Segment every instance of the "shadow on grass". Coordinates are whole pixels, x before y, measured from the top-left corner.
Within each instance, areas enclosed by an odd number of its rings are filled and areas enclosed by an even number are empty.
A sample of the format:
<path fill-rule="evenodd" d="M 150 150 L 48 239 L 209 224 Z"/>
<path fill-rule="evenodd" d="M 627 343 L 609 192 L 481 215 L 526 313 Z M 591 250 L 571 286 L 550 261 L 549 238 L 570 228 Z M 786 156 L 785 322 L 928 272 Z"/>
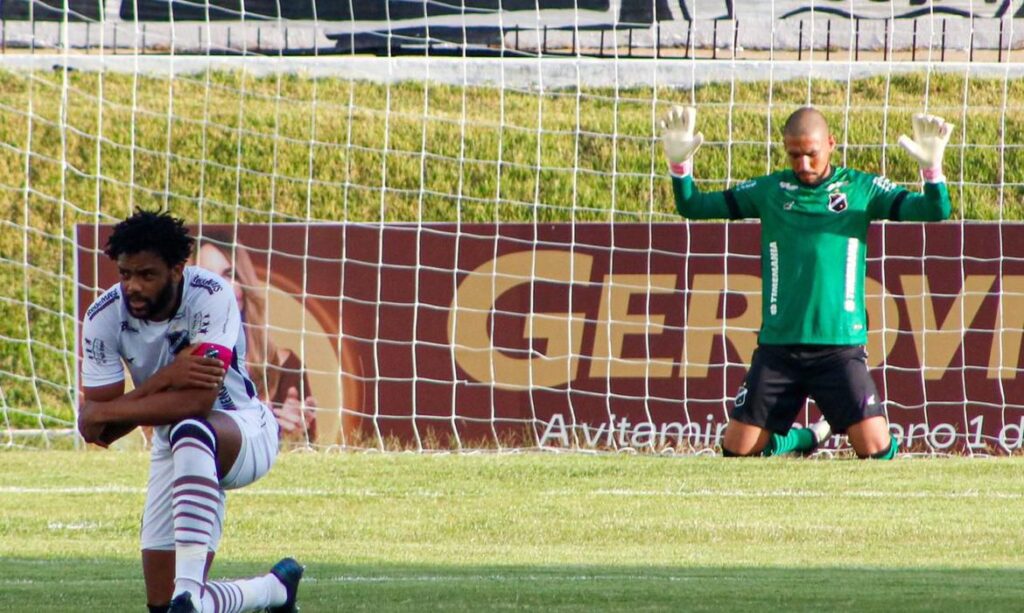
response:
<path fill-rule="evenodd" d="M 311 562 L 299 594 L 303 613 L 323 611 L 468 611 L 497 610 L 590 611 L 741 611 L 762 610 L 951 611 L 958 610 L 1019 611 L 1024 597 L 1020 568 L 980 569 L 877 569 L 828 567 L 800 568 L 549 566 L 370 566 Z M 70 611 L 75 610 L 144 611 L 145 599 L 138 563 L 107 559 L 0 559 L 0 611 Z M 216 577 L 252 576 L 266 570 L 252 564 L 225 562 L 215 565 Z"/>

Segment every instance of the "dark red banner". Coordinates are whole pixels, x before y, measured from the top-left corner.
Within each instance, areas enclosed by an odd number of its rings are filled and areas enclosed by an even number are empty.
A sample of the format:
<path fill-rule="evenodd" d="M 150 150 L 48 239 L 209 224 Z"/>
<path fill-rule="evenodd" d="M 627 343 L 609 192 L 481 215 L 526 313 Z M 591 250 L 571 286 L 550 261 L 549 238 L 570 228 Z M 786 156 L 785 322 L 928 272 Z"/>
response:
<path fill-rule="evenodd" d="M 723 431 L 731 401 L 755 347 L 760 318 L 759 226 L 755 224 L 404 224 L 372 225 L 347 224 L 203 226 L 200 259 L 228 268 L 216 271 L 235 277 L 248 328 L 262 330 L 274 350 L 250 360 L 262 374 L 268 401 L 286 403 L 289 390 L 316 418 L 312 438 L 319 445 L 448 447 L 702 447 L 715 444 Z M 907 449 L 1005 453 L 1020 448 L 1024 434 L 1024 379 L 1020 365 L 1024 315 L 1024 224 L 879 224 L 870 231 L 868 289 L 870 362 L 895 431 Z M 116 283 L 115 267 L 96 251 L 110 229 L 79 226 L 79 314 L 100 290 Z"/>

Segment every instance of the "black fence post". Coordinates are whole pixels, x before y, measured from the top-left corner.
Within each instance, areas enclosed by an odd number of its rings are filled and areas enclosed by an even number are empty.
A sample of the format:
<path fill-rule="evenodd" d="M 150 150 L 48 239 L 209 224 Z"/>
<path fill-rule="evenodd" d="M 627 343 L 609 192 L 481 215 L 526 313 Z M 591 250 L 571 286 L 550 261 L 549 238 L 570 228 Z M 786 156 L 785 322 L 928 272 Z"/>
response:
<path fill-rule="evenodd" d="M 973 14 L 971 17 L 971 30 L 969 40 L 969 62 L 973 62 L 974 56 L 974 31 L 975 18 Z"/>
<path fill-rule="evenodd" d="M 655 21 L 655 58 L 661 58 L 660 35 L 660 21 Z"/>
<path fill-rule="evenodd" d="M 799 23 L 798 46 L 798 61 L 802 60 L 803 41 L 803 37 L 804 23 L 802 19 Z"/>
<path fill-rule="evenodd" d="M 888 18 L 884 20 L 884 31 L 883 54 L 883 60 L 887 61 L 889 57 L 890 48 L 889 33 L 889 20 Z"/>
<path fill-rule="evenodd" d="M 826 38 L 826 61 L 830 61 L 831 41 L 831 19 L 827 19 Z"/>
<path fill-rule="evenodd" d="M 688 59 L 691 57 L 691 47 L 693 28 L 693 21 L 689 20 L 688 22 L 686 43 L 686 47 L 684 57 Z"/>
<path fill-rule="evenodd" d="M 859 48 L 860 26 L 860 18 L 855 18 L 855 34 L 854 53 L 854 57 L 855 61 L 859 61 Z"/>
<path fill-rule="evenodd" d="M 733 36 L 732 57 L 735 59 L 737 55 L 738 43 L 738 39 L 739 25 L 740 23 L 738 19 L 733 19 L 733 25 L 734 29 L 733 32 Z"/>
<path fill-rule="evenodd" d="M 918 20 L 914 18 L 912 33 L 912 61 L 916 61 L 917 39 L 917 34 Z"/>
<path fill-rule="evenodd" d="M 946 30 L 947 20 L 944 18 L 942 21 L 942 29 L 941 46 L 941 50 L 940 61 L 945 62 L 946 42 Z"/>
<path fill-rule="evenodd" d="M 717 47 L 718 21 L 717 19 L 713 21 L 713 32 L 712 55 L 712 59 L 717 59 Z"/>
<path fill-rule="evenodd" d="M 1002 62 L 1003 45 L 1004 27 L 1004 18 L 1000 18 L 999 25 L 999 33 L 998 56 L 998 62 Z"/>

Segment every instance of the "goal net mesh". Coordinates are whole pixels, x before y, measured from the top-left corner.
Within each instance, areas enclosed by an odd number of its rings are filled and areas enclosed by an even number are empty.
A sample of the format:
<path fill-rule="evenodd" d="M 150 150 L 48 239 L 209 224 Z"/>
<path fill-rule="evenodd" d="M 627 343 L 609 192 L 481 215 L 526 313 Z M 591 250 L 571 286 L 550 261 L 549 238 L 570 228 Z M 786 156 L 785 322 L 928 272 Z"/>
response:
<path fill-rule="evenodd" d="M 1019 383 L 1024 283 L 1024 82 L 1020 60 L 1024 11 L 1019 2 L 771 2 L 752 9 L 709 1 L 323 3 L 24 0 L 3 3 L 0 109 L 0 445 L 76 447 L 80 321 L 93 298 L 118 280 L 102 249 L 110 226 L 136 209 L 167 210 L 189 222 L 199 240 L 195 261 L 232 280 L 245 320 L 251 374 L 261 395 L 276 411 L 288 447 L 326 449 L 648 449 L 692 452 L 715 447 L 756 340 L 760 300 L 757 223 L 697 224 L 678 218 L 659 140 L 659 120 L 673 104 L 696 105 L 705 143 L 694 163 L 702 190 L 720 190 L 787 166 L 779 131 L 790 112 L 809 103 L 823 111 L 838 142 L 832 162 L 883 175 L 896 184 L 920 190 L 916 164 L 895 143 L 917 111 L 937 114 L 956 125 L 944 164 L 955 211 L 942 225 L 880 224 L 872 230 L 869 258 L 870 365 L 905 450 L 926 452 L 1007 453 L 1020 448 L 1024 432 L 1024 384 Z M 120 444 L 146 444 L 143 432 Z M 817 419 L 812 403 L 799 420 Z"/>

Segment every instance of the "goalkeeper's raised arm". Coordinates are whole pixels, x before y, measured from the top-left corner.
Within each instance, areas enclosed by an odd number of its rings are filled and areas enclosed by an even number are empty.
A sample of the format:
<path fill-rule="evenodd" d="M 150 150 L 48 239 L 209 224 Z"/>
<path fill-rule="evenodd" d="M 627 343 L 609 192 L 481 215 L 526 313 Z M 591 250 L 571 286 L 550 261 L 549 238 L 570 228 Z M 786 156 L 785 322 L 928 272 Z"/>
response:
<path fill-rule="evenodd" d="M 788 119 L 782 133 L 789 168 L 744 182 L 724 191 L 701 193 L 693 179 L 693 158 L 704 138 L 696 129 L 696 108 L 674 106 L 662 123 L 662 137 L 673 185 L 674 202 L 681 215 L 691 218 L 761 219 L 762 324 L 751 366 L 738 393 L 722 445 L 724 455 L 747 456 L 811 451 L 832 432 L 846 434 L 858 456 L 889 459 L 895 456 L 899 442 L 890 436 L 883 404 L 866 364 L 867 320 L 864 297 L 868 227 L 872 220 L 911 221 L 938 221 L 949 217 L 951 206 L 942 171 L 942 157 L 953 128 L 939 117 L 928 115 L 913 116 L 913 137 L 902 136 L 898 143 L 920 164 L 924 192 L 914 193 L 882 176 L 830 164 L 836 142 L 823 115 L 811 106 L 798 109 Z M 809 396 L 815 400 L 825 419 L 809 428 L 790 429 Z"/>
<path fill-rule="evenodd" d="M 791 168 L 765 177 L 752 178 L 728 190 L 702 193 L 693 180 L 694 156 L 705 139 L 696 129 L 697 108 L 674 106 L 661 122 L 663 145 L 670 172 L 676 209 L 682 216 L 693 219 L 736 219 L 761 217 L 763 201 L 751 188 L 782 181 L 783 187 L 795 185 L 812 188 L 837 178 L 836 171 L 841 175 L 852 172 L 873 182 L 875 188 L 867 192 L 867 213 L 871 219 L 886 219 L 894 221 L 939 221 L 949 217 L 951 207 L 942 167 L 944 151 L 952 132 L 952 125 L 934 115 L 918 114 L 912 118 L 913 138 L 903 135 L 898 142 L 919 164 L 924 185 L 923 194 L 910 192 L 882 177 L 831 166 L 829 158 L 835 146 L 835 138 L 829 133 L 824 117 L 812 107 L 802 108 L 791 115 L 784 130 L 784 138 L 793 137 L 795 132 L 811 125 L 823 126 L 825 137 L 810 150 L 791 150 L 787 145 L 787 154 Z"/>

